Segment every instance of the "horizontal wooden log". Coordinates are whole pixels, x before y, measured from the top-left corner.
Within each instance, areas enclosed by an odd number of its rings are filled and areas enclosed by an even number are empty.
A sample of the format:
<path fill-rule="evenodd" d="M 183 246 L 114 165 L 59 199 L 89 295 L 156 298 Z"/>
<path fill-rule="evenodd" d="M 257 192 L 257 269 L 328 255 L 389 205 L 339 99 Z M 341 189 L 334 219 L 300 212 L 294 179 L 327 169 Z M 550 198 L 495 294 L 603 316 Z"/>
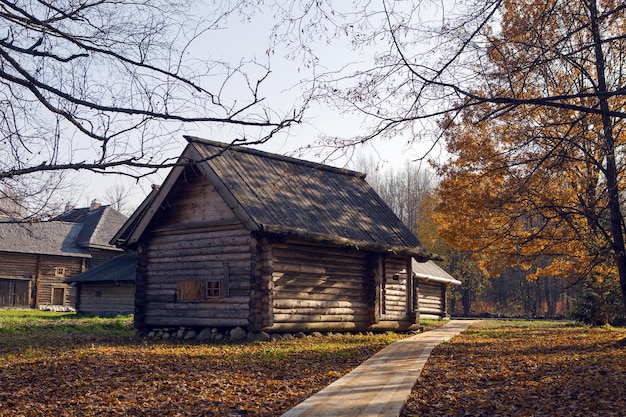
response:
<path fill-rule="evenodd" d="M 445 314 L 422 314 L 420 311 L 420 320 L 432 319 L 433 320 L 439 320 L 445 317 Z"/>
<path fill-rule="evenodd" d="M 403 291 L 384 288 L 386 298 L 406 298 L 406 291 L 402 290 Z"/>
<path fill-rule="evenodd" d="M 209 230 L 210 231 L 239 229 L 244 228 L 242 224 L 238 222 L 235 216 L 223 216 L 220 218 L 215 218 L 211 220 L 199 218 L 195 221 L 188 221 L 192 219 L 187 219 L 182 223 L 170 224 L 151 229 L 150 233 L 154 235 L 165 234 L 170 235 L 178 233 L 183 233 L 191 231 Z"/>
<path fill-rule="evenodd" d="M 184 271 L 186 275 L 188 271 L 193 272 L 195 271 L 198 274 L 189 274 L 198 276 L 207 275 L 206 270 L 219 270 L 223 268 L 224 262 L 228 262 L 231 268 L 235 269 L 240 268 L 249 268 L 250 266 L 249 262 L 243 261 L 237 261 L 226 259 L 221 259 L 214 261 L 192 262 L 179 262 L 159 263 L 151 262 L 146 268 L 146 273 L 150 274 L 161 271 L 162 272 L 171 272 Z"/>
<path fill-rule="evenodd" d="M 145 251 L 146 256 L 151 257 L 170 257 L 175 258 L 185 256 L 197 256 L 201 255 L 208 256 L 230 254 L 230 253 L 237 254 L 244 253 L 250 255 L 250 249 L 248 246 L 241 245 L 237 246 L 218 246 L 202 247 L 179 249 L 169 249 L 151 248 Z"/>
<path fill-rule="evenodd" d="M 438 301 L 442 300 L 442 294 L 436 295 L 427 295 L 419 294 L 421 300 L 425 300 Z"/>
<path fill-rule="evenodd" d="M 356 274 L 364 274 L 369 271 L 367 263 L 360 263 L 357 261 L 349 261 L 343 260 L 343 262 L 336 259 L 314 260 L 307 258 L 302 258 L 298 259 L 294 258 L 282 258 L 274 257 L 274 265 L 308 265 L 312 267 L 324 268 L 326 274 L 330 275 L 344 271 Z"/>
<path fill-rule="evenodd" d="M 348 315 L 313 315 L 291 314 L 278 314 L 274 313 L 274 323 L 282 323 L 291 322 L 295 323 L 324 322 L 343 322 L 366 321 L 370 318 L 367 314 L 356 315 L 358 314 Z"/>
<path fill-rule="evenodd" d="M 344 281 L 340 280 L 310 279 L 289 279 L 281 278 L 273 281 L 275 288 L 279 287 L 284 288 L 291 288 L 296 291 L 313 292 L 317 289 L 328 288 L 351 290 L 359 290 L 365 287 L 365 283 L 358 281 L 352 281 L 348 280 Z"/>
<path fill-rule="evenodd" d="M 270 332 L 319 331 L 321 332 L 326 331 L 400 331 L 419 330 L 421 325 L 404 320 L 400 321 L 382 321 L 378 323 L 370 323 L 369 321 L 355 322 L 314 323 L 276 323 L 263 329 Z"/>
<path fill-rule="evenodd" d="M 335 307 L 329 308 L 317 308 L 299 307 L 297 308 L 275 308 L 274 311 L 275 315 L 291 315 L 296 316 L 301 315 L 324 316 L 351 316 L 358 315 L 369 316 L 369 310 L 366 308 L 339 308 Z"/>
<path fill-rule="evenodd" d="M 187 245 L 200 242 L 204 245 L 209 245 L 210 241 L 214 241 L 218 239 L 222 239 L 226 242 L 234 238 L 245 237 L 251 240 L 252 238 L 249 231 L 242 228 L 234 229 L 210 231 L 196 231 L 190 230 L 183 234 L 169 234 L 169 233 L 150 236 L 148 240 L 148 246 L 155 245 L 172 244 L 179 245 L 182 247 L 187 247 Z"/>
<path fill-rule="evenodd" d="M 303 264 L 296 264 L 282 263 L 274 262 L 273 266 L 274 272 L 295 273 L 304 273 L 309 274 L 324 275 L 326 272 L 326 268 L 319 266 Z"/>
<path fill-rule="evenodd" d="M 445 309 L 443 305 L 427 305 L 421 304 L 419 305 L 419 309 L 420 311 L 429 312 L 435 312 L 444 311 Z"/>
<path fill-rule="evenodd" d="M 296 247 L 289 250 L 282 250 L 274 248 L 272 252 L 274 257 L 278 262 L 293 263 L 311 263 L 326 266 L 336 266 L 340 268 L 353 266 L 354 267 L 362 267 L 370 264 L 368 257 L 363 254 L 352 254 L 340 251 L 332 251 L 309 252 L 303 251 Z"/>
<path fill-rule="evenodd" d="M 368 255 L 360 252 L 343 248 L 329 247 L 328 245 L 310 244 L 302 242 L 295 242 L 291 243 L 276 243 L 272 244 L 272 248 L 275 255 L 277 258 L 284 257 L 289 258 L 289 256 L 295 253 L 297 256 L 301 256 L 309 258 L 322 259 L 367 259 Z"/>
<path fill-rule="evenodd" d="M 386 313 L 380 317 L 386 320 L 406 320 L 408 316 L 407 314 L 401 311 L 386 311 Z"/>
<path fill-rule="evenodd" d="M 442 299 L 429 299 L 419 298 L 419 302 L 420 304 L 429 305 L 440 305 L 444 302 L 443 301 Z"/>
<path fill-rule="evenodd" d="M 290 287 L 274 286 L 274 299 L 312 299 L 323 300 L 334 299 L 357 300 L 363 300 L 367 293 L 365 290 L 348 292 L 344 289 L 340 288 L 324 288 L 312 287 L 295 289 L 291 285 Z"/>
<path fill-rule="evenodd" d="M 225 237 L 209 239 L 200 239 L 171 242 L 164 242 L 160 243 L 150 242 L 147 246 L 144 252 L 146 253 L 150 253 L 154 251 L 179 251 L 202 250 L 206 251 L 223 249 L 224 251 L 228 251 L 229 249 L 242 248 L 236 250 L 251 250 L 251 240 L 249 236 L 233 236 L 231 237 Z"/>
<path fill-rule="evenodd" d="M 156 315 L 145 316 L 145 326 L 164 327 L 174 327 L 178 326 L 195 327 L 238 327 L 236 326 L 247 327 L 249 324 L 248 319 L 238 318 L 237 319 L 231 318 L 226 319 L 214 318 L 180 317 L 172 317 L 165 315 L 158 316 Z"/>
<path fill-rule="evenodd" d="M 444 291 L 444 289 L 440 287 L 434 288 L 432 288 L 420 286 L 418 289 L 419 292 L 426 295 L 437 295 L 441 296 L 441 295 Z"/>
<path fill-rule="evenodd" d="M 251 257 L 250 252 L 236 253 L 232 253 L 232 252 L 220 254 L 204 254 L 190 255 L 184 254 L 180 256 L 174 257 L 163 256 L 156 252 L 150 257 L 150 261 L 154 264 L 169 263 L 178 263 L 201 262 L 222 262 L 250 261 Z"/>
<path fill-rule="evenodd" d="M 272 276 L 273 281 L 282 285 L 312 285 L 316 286 L 321 285 L 353 285 L 362 286 L 368 282 L 368 281 L 360 277 L 344 276 L 311 275 L 307 274 L 285 274 L 274 272 Z"/>
<path fill-rule="evenodd" d="M 314 308 L 368 308 L 369 304 L 363 301 L 353 301 L 339 300 L 329 301 L 325 300 L 297 299 L 274 299 L 274 308 L 301 308 L 305 307 Z"/>
<path fill-rule="evenodd" d="M 406 306 L 406 300 L 390 300 L 386 299 L 385 302 L 385 306 L 388 308 L 398 307 L 402 307 Z"/>
<path fill-rule="evenodd" d="M 195 277 L 199 279 L 224 275 L 223 274 L 223 263 L 221 263 L 219 267 L 200 269 L 187 268 L 185 269 L 180 268 L 176 269 L 155 268 L 151 268 L 149 275 L 147 270 L 143 272 L 146 275 L 155 279 L 161 276 L 173 278 L 166 281 L 170 281 L 178 277 L 178 279 L 187 279 Z M 234 268 L 229 268 L 231 279 L 237 281 L 250 281 L 250 268 L 246 267 L 242 268 Z"/>
<path fill-rule="evenodd" d="M 160 287 L 146 286 L 143 291 L 143 294 L 147 296 L 168 296 L 175 295 L 176 291 L 176 284 L 172 284 L 166 288 L 159 286 Z"/>
<path fill-rule="evenodd" d="M 204 319 L 208 318 L 223 319 L 248 319 L 250 312 L 247 310 L 204 310 L 200 311 L 180 310 L 169 310 L 165 311 L 153 309 L 150 308 L 150 304 L 148 304 L 146 312 L 146 317 L 151 317 L 156 316 L 167 315 L 173 318 L 191 318 L 191 317 Z"/>
<path fill-rule="evenodd" d="M 204 301 L 194 302 L 155 303 L 150 303 L 150 308 L 159 309 L 168 311 L 187 310 L 233 310 L 249 309 L 249 303 L 250 299 L 246 297 L 228 297 L 230 298 L 218 299 L 212 299 Z"/>
<path fill-rule="evenodd" d="M 430 313 L 439 314 L 444 313 L 443 309 L 438 308 L 434 308 L 424 307 L 420 306 L 419 309 L 420 314 L 423 313 Z"/>
<path fill-rule="evenodd" d="M 367 320 L 362 322 L 332 322 L 296 323 L 274 323 L 264 328 L 264 331 L 274 332 L 317 331 L 321 332 L 324 331 L 365 331 L 370 328 L 370 324 Z"/>

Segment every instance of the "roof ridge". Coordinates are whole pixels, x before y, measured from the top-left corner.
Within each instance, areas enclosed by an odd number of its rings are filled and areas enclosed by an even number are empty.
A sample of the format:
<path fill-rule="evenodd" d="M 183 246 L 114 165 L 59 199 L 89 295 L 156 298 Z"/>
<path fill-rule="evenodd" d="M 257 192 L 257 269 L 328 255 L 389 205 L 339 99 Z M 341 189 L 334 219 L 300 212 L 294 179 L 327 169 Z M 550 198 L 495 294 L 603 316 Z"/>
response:
<path fill-rule="evenodd" d="M 245 142 L 238 144 L 220 142 L 189 135 L 185 135 L 184 138 L 191 144 L 198 143 L 223 148 L 224 151 L 229 150 L 246 153 L 270 159 L 297 164 L 300 165 L 311 168 L 323 170 L 330 172 L 357 177 L 364 179 L 366 174 L 356 171 L 344 168 L 335 167 L 320 163 L 273 153 L 252 148 L 241 146 L 246 144 Z"/>

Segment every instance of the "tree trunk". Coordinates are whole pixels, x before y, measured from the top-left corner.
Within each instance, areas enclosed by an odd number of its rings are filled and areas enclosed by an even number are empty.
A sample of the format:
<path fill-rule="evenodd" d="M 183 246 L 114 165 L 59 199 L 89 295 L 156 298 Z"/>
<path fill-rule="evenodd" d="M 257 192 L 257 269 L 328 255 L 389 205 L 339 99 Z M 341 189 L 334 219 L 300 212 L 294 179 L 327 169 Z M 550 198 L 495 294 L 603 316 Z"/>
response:
<path fill-rule="evenodd" d="M 461 290 L 463 309 L 463 313 L 466 317 L 470 315 L 471 309 L 471 291 L 468 287 L 467 289 L 463 289 Z"/>
<path fill-rule="evenodd" d="M 615 141 L 612 120 L 609 114 L 610 109 L 608 101 L 605 68 L 605 61 L 598 19 L 598 13 L 596 0 L 589 0 L 588 4 L 589 8 L 592 34 L 594 40 L 595 54 L 595 62 L 598 78 L 599 105 L 602 112 L 602 124 L 606 155 L 606 173 L 611 236 L 612 240 L 612 249 L 618 272 L 624 307 L 626 312 L 626 249 L 624 241 L 624 225 L 620 202 L 620 194 L 616 160 Z"/>

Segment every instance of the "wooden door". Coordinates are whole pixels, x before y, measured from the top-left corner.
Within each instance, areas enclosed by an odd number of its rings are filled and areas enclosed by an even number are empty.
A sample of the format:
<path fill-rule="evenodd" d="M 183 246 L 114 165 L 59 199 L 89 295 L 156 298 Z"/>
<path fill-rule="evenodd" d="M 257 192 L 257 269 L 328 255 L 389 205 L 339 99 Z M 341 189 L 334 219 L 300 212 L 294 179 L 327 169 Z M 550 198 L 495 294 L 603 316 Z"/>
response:
<path fill-rule="evenodd" d="M 65 289 L 63 288 L 53 288 L 52 299 L 52 304 L 55 305 L 64 305 L 65 303 Z"/>
<path fill-rule="evenodd" d="M 26 280 L 20 280 L 0 279 L 0 307 L 28 307 L 30 303 L 30 282 Z"/>

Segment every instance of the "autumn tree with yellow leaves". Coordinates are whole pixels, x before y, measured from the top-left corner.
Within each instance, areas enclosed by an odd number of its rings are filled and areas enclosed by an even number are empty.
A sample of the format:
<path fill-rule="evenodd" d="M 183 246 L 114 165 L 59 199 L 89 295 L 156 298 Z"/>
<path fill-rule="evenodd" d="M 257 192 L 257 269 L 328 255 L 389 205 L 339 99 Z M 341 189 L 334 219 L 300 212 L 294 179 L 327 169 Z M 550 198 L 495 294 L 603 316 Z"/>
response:
<path fill-rule="evenodd" d="M 485 55 L 480 64 L 484 75 L 473 90 L 460 93 L 460 104 L 456 113 L 448 113 L 441 123 L 450 159 L 438 167 L 443 179 L 438 190 L 442 203 L 437 218 L 443 237 L 456 246 L 479 254 L 484 269 L 494 272 L 511 265 L 521 265 L 528 270 L 530 279 L 542 276 L 557 276 L 573 280 L 583 277 L 598 279 L 619 279 L 623 301 L 626 301 L 626 258 L 623 196 L 625 191 L 624 167 L 626 67 L 626 6 L 622 1 L 598 0 L 506 0 L 501 3 L 499 20 L 480 29 Z"/>

